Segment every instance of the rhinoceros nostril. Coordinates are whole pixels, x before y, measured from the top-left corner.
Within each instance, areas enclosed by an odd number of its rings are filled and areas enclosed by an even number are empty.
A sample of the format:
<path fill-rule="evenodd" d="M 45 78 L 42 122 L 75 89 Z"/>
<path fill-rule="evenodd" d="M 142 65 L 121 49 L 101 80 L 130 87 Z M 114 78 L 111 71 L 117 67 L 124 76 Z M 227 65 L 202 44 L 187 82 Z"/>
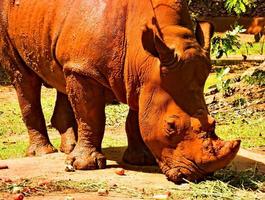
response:
<path fill-rule="evenodd" d="M 172 118 L 168 118 L 170 119 L 165 120 L 166 124 L 166 129 L 169 130 L 175 130 L 176 128 L 175 120 Z"/>
<path fill-rule="evenodd" d="M 176 129 L 175 123 L 173 122 L 168 122 L 168 128 L 173 130 Z"/>

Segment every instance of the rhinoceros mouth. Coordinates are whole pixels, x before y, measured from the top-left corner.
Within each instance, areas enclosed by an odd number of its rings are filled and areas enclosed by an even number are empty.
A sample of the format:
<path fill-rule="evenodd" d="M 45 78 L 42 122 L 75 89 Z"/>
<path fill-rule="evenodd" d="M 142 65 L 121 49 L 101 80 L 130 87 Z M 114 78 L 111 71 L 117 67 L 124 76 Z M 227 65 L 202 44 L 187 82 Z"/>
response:
<path fill-rule="evenodd" d="M 174 160 L 171 159 L 173 158 L 168 157 L 164 157 L 163 162 L 158 162 L 161 170 L 165 174 L 168 179 L 169 180 L 178 184 L 179 183 L 186 182 L 186 180 L 191 181 L 198 181 L 207 175 L 208 173 L 202 169 L 194 162 L 186 158 L 182 157 L 178 159 L 174 158 Z"/>

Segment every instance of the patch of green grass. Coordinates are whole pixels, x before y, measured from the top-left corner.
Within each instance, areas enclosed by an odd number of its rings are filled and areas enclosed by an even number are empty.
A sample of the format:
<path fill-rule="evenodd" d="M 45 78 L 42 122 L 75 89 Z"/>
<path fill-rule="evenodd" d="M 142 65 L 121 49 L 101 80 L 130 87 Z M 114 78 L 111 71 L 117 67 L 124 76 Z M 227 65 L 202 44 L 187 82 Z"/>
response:
<path fill-rule="evenodd" d="M 230 51 L 228 52 L 228 56 L 239 55 L 264 55 L 265 53 L 265 43 L 263 43 L 263 38 L 259 41 L 261 42 L 254 42 L 254 36 L 252 40 L 251 38 L 249 41 L 250 42 L 244 41 L 243 42 L 241 38 L 240 45 L 241 45 L 239 49 L 238 48 L 234 48 L 235 51 Z M 211 55 L 211 59 L 216 59 L 216 55 L 212 54 Z M 221 61 L 221 59 L 226 57 L 225 53 L 220 59 Z M 263 47 L 263 51 L 262 49 Z"/>
<path fill-rule="evenodd" d="M 20 108 L 19 108 L 17 100 L 15 99 L 16 100 L 5 101 L 1 102 L 0 107 L 0 136 L 4 136 L 5 137 L 7 136 L 16 134 L 21 135 L 21 134 L 26 132 L 26 128 L 22 120 L 20 112 Z"/>
<path fill-rule="evenodd" d="M 264 44 L 261 42 L 257 43 L 252 43 L 252 46 L 251 46 L 247 43 L 242 43 L 241 47 L 239 48 L 241 49 L 236 49 L 236 51 L 230 54 L 233 55 L 243 55 L 241 54 L 248 55 L 260 55 L 262 52 L 262 45 L 264 50 L 263 53 L 264 56 L 265 52 L 265 44 Z"/>
<path fill-rule="evenodd" d="M 50 187 L 50 191 L 63 191 L 67 189 L 72 189 L 79 192 L 97 192 L 99 188 L 100 189 L 107 188 L 107 183 L 105 182 L 93 180 L 88 180 L 80 182 L 74 181 L 63 181 L 63 180 L 61 181 L 51 182 Z"/>
<path fill-rule="evenodd" d="M 12 144 L 13 143 L 3 143 L 3 141 L 1 141 L 0 146 L 0 159 L 5 159 L 16 158 L 23 157 L 25 154 L 28 143 L 28 141 L 18 141 Z"/>
<path fill-rule="evenodd" d="M 188 185 L 184 188 L 186 188 L 185 199 L 217 200 L 222 199 L 227 199 L 235 200 L 233 199 L 248 200 L 255 200 L 264 198 L 265 184 L 265 176 L 259 173 L 252 169 L 247 170 L 239 172 L 236 172 L 229 169 L 224 169 L 216 172 L 213 177 L 208 177 L 208 179 L 204 181 L 197 183 L 188 182 Z M 181 192 L 183 196 L 183 189 L 177 186 L 173 190 L 171 199 L 176 199 Z M 178 190 L 182 189 L 181 191 Z"/>
<path fill-rule="evenodd" d="M 127 139 L 125 135 L 127 134 L 124 133 L 123 135 L 119 135 L 117 138 L 117 136 L 108 134 L 104 136 L 102 146 L 103 148 L 116 147 L 120 147 L 127 146 Z"/>
<path fill-rule="evenodd" d="M 231 119 L 230 123 L 229 124 L 221 125 L 217 125 L 216 128 L 216 132 L 218 136 L 227 140 L 236 139 L 241 139 L 241 146 L 245 148 L 256 147 L 260 147 L 264 146 L 265 142 L 265 119 L 261 117 L 262 118 L 256 119 L 251 119 L 245 120 L 242 118 L 237 118 Z"/>
<path fill-rule="evenodd" d="M 25 156 L 28 145 L 28 138 L 26 139 L 13 141 L 9 139 L 6 140 L 2 138 L 1 140 L 0 138 L 0 160 L 3 159 L 9 159 L 16 158 L 20 158 Z M 60 145 L 60 140 L 59 138 L 55 138 L 51 140 L 52 143 L 58 150 Z"/>
<path fill-rule="evenodd" d="M 43 87 L 42 90 L 41 96 L 41 100 L 42 108 L 46 122 L 46 124 L 50 123 L 50 122 L 53 112 L 55 104 L 56 96 L 56 90 L 54 89 L 48 89 Z"/>
<path fill-rule="evenodd" d="M 218 81 L 215 73 L 211 73 L 208 77 L 205 84 L 204 88 L 204 92 L 208 92 L 206 91 L 208 90 L 210 86 L 216 85 Z"/>

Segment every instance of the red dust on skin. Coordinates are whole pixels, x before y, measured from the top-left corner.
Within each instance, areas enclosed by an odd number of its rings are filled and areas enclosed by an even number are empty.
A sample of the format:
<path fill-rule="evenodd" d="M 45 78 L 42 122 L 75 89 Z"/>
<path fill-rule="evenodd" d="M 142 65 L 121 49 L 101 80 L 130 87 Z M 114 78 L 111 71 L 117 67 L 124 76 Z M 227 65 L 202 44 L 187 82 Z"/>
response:
<path fill-rule="evenodd" d="M 0 62 L 10 76 L 17 93 L 23 119 L 28 129 L 30 142 L 27 155 L 38 155 L 56 152 L 49 140 L 40 103 L 40 91 L 43 84 L 56 88 L 58 92 L 58 97 L 52 123 L 62 135 L 61 151 L 68 153 L 67 163 L 72 165 L 77 169 L 100 169 L 106 167 L 106 159 L 101 150 L 102 139 L 104 134 L 105 116 L 104 108 L 106 104 L 115 100 L 129 105 L 130 109 L 126 124 L 126 131 L 128 139 L 128 146 L 122 159 L 131 164 L 144 165 L 158 163 L 162 171 L 172 181 L 179 183 L 185 178 L 189 180 L 196 180 L 227 165 L 237 153 L 240 141 L 224 142 L 214 134 L 215 122 L 209 115 L 203 95 L 204 83 L 210 71 L 209 48 L 206 43 L 207 32 L 196 29 L 195 35 L 185 0 L 145 0 L 141 1 L 127 0 L 108 0 L 104 1 L 88 0 L 71 1 L 67 0 L 57 1 L 34 0 L 30 1 L 21 0 L 18 6 L 13 1 L 1 0 L 0 5 L 1 14 L 0 21 Z"/>

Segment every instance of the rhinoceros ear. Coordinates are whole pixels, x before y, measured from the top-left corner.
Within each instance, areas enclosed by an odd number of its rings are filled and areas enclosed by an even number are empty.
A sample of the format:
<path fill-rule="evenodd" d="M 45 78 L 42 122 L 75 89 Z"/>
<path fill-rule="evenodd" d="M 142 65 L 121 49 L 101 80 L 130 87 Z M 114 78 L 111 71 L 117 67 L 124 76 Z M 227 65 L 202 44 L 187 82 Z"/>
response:
<path fill-rule="evenodd" d="M 175 49 L 173 49 L 169 48 L 161 38 L 157 35 L 155 37 L 155 47 L 159 55 L 160 60 L 161 64 L 161 65 L 165 66 L 169 66 L 173 64 L 177 59 L 177 54 L 175 54 Z"/>
<path fill-rule="evenodd" d="M 171 64 L 173 63 L 171 62 L 176 60 L 176 57 L 174 49 L 170 49 L 165 43 L 161 37 L 156 34 L 152 28 L 150 28 L 146 25 L 143 30 L 142 37 L 142 44 L 144 49 L 152 55 L 159 58 L 161 62 L 162 65 L 166 65 Z"/>
<path fill-rule="evenodd" d="M 156 49 L 154 40 L 155 38 L 155 34 L 152 28 L 149 28 L 146 24 L 143 28 L 142 37 L 142 39 L 141 37 L 143 47 L 147 52 L 156 57 L 159 57 L 159 55 Z"/>
<path fill-rule="evenodd" d="M 208 52 L 210 52 L 211 43 L 211 39 L 214 33 L 214 26 L 211 22 L 205 21 L 197 21 L 196 31 L 195 32 L 196 38 L 198 42 L 201 46 L 202 47 Z"/>

